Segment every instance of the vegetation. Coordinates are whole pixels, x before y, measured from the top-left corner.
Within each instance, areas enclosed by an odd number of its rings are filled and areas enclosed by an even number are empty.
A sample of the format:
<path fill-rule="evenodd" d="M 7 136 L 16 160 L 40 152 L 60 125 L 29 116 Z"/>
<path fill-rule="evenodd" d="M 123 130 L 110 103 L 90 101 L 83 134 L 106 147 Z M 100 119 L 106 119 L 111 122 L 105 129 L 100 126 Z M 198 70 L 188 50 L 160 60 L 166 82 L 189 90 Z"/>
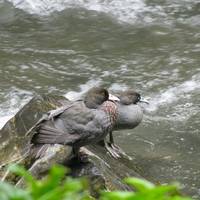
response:
<path fill-rule="evenodd" d="M 88 188 L 87 180 L 83 178 L 76 178 L 66 177 L 67 170 L 63 167 L 59 166 L 54 166 L 50 171 L 46 178 L 41 180 L 37 180 L 28 173 L 24 168 L 15 165 L 10 167 L 10 170 L 16 174 L 24 178 L 26 182 L 26 187 L 23 189 L 18 188 L 8 183 L 4 182 L 0 182 L 0 200 L 94 200 L 94 198 L 90 196 Z M 133 187 L 136 192 L 130 191 L 112 191 L 114 192 L 104 191 L 100 192 L 100 200 L 191 200 L 191 198 L 183 197 L 179 195 L 178 190 L 179 186 L 177 184 L 156 186 L 148 181 L 136 178 L 128 178 L 124 181 L 132 187 Z"/>

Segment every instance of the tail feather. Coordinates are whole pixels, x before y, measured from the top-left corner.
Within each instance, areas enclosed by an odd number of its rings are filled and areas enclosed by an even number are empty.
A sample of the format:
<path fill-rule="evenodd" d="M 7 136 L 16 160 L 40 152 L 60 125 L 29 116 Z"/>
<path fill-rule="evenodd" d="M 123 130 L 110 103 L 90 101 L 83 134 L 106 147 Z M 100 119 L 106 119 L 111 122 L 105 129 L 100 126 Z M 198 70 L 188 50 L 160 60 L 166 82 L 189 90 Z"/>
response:
<path fill-rule="evenodd" d="M 38 130 L 38 134 L 36 134 L 32 140 L 33 143 L 38 144 L 70 144 L 70 145 L 74 143 L 81 138 L 79 134 L 72 134 L 66 133 L 61 130 L 57 129 L 53 127 L 47 126 L 43 126 Z"/>

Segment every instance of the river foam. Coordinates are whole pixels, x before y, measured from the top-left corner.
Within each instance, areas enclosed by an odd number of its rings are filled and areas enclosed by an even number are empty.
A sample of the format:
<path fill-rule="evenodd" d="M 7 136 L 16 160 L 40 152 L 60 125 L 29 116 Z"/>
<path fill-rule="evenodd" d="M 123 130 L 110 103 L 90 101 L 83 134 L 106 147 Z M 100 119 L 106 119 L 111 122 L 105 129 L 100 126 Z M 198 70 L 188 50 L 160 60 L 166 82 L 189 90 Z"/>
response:
<path fill-rule="evenodd" d="M 94 11 L 107 14 L 112 16 L 120 21 L 124 21 L 127 22 L 131 21 L 135 21 L 141 13 L 153 10 L 147 7 L 144 0 L 122 0 L 124 1 L 118 0 L 65 0 L 9 0 L 15 7 L 23 10 L 31 14 L 34 14 L 42 16 L 46 16 L 54 12 L 59 12 L 65 9 L 70 8 L 83 8 L 90 11 Z"/>
<path fill-rule="evenodd" d="M 181 83 L 180 84 L 173 87 L 171 87 L 164 91 L 161 91 L 161 93 L 154 95 L 156 96 L 151 97 L 150 104 L 149 108 L 147 109 L 151 112 L 153 112 L 157 110 L 161 107 L 170 106 L 170 104 L 174 103 L 182 99 L 189 98 L 191 97 L 192 93 L 200 90 L 200 80 L 198 75 L 194 75 L 191 79 L 192 80 L 183 81 L 185 82 Z"/>
<path fill-rule="evenodd" d="M 27 103 L 31 98 L 33 94 L 31 92 L 14 87 L 11 87 L 4 96 L 5 101 L 1 103 L 0 106 L 0 130 L 8 120 L 13 117 L 15 113 Z"/>
<path fill-rule="evenodd" d="M 81 84 L 79 87 L 79 91 L 71 91 L 67 92 L 64 96 L 68 99 L 72 101 L 74 101 L 80 99 L 83 94 L 91 88 L 93 87 L 97 87 L 97 86 L 101 85 L 101 81 L 102 80 L 98 79 L 95 80 L 92 79 L 88 81 L 84 84 Z"/>
<path fill-rule="evenodd" d="M 167 123 L 178 122 L 182 123 L 186 123 L 186 121 L 190 120 L 198 114 L 199 107 L 199 103 L 194 101 L 195 98 L 196 100 L 196 95 L 198 95 L 200 91 L 200 77 L 199 75 L 195 75 L 189 80 L 187 80 L 175 86 L 169 88 L 165 90 L 160 91 L 159 94 L 152 95 L 149 101 L 149 105 L 146 109 L 146 120 L 149 121 L 154 121 L 158 122 L 163 121 Z"/>

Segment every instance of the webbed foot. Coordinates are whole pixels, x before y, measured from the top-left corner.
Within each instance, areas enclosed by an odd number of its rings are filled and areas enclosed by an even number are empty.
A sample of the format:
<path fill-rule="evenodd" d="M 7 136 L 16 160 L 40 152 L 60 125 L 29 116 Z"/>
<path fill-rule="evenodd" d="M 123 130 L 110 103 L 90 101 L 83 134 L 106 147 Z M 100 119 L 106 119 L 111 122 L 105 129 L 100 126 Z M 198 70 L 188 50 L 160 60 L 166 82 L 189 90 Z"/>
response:
<path fill-rule="evenodd" d="M 113 143 L 109 143 L 108 145 L 110 149 L 111 147 L 112 151 L 116 152 L 114 153 L 118 155 L 118 157 L 122 157 L 123 156 L 130 160 L 132 160 L 132 158 L 125 153 L 120 147 Z"/>
<path fill-rule="evenodd" d="M 106 149 L 113 158 L 117 159 L 121 157 L 117 152 L 116 150 L 111 147 L 110 143 L 106 143 L 105 141 L 105 147 Z"/>

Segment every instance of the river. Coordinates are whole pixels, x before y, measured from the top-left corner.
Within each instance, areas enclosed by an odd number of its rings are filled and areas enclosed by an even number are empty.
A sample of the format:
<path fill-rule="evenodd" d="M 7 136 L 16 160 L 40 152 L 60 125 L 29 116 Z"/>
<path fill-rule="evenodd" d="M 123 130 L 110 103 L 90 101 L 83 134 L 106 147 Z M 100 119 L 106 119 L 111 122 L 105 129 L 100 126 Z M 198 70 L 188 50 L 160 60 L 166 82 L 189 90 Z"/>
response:
<path fill-rule="evenodd" d="M 200 0 L 167 0 L 163 1 L 147 0 L 20 0 L 0 0 L 0 123 L 1 127 L 5 121 L 15 113 L 36 93 L 46 93 L 76 96 L 93 86 L 101 85 L 113 90 L 122 90 L 128 88 L 136 89 L 145 97 L 150 98 L 150 104 L 147 108 L 142 124 L 134 130 L 119 131 L 115 133 L 116 142 L 133 158 L 133 165 L 140 169 L 145 177 L 157 183 L 165 183 L 178 181 L 183 184 L 185 193 L 200 199 L 200 117 L 199 113 L 200 103 Z"/>

